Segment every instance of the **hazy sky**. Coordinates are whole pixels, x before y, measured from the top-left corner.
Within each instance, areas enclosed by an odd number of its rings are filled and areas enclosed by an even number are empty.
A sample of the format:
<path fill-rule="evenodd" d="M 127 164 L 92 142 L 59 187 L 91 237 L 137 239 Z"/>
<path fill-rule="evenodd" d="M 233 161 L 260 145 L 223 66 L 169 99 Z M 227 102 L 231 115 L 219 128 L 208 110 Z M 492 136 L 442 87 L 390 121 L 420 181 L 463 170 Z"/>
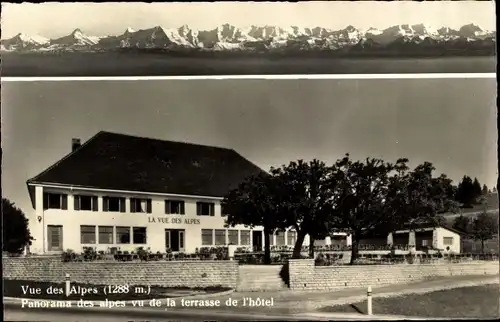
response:
<path fill-rule="evenodd" d="M 100 36 L 122 34 L 127 27 L 142 29 L 160 25 L 167 28 L 178 27 L 186 24 L 197 29 L 211 29 L 226 22 L 237 26 L 262 25 L 321 27 L 340 29 L 350 25 L 364 30 L 370 27 L 383 28 L 398 24 L 414 24 L 425 23 L 438 28 L 444 26 L 458 28 L 465 24 L 474 23 L 493 31 L 496 25 L 495 12 L 495 5 L 493 1 L 461 1 L 415 2 L 409 1 L 387 2 L 369 2 L 319 1 L 298 3 L 245 3 L 241 2 L 201 3 L 84 3 L 2 4 L 2 39 L 9 38 L 20 32 L 33 35 L 40 35 L 51 38 L 67 35 L 76 28 L 80 28 L 87 34 Z"/>
<path fill-rule="evenodd" d="M 301 158 L 308 160 L 316 158 L 332 163 L 349 151 L 354 158 L 379 157 L 391 162 L 400 157 L 408 157 L 414 166 L 424 161 L 432 162 L 440 173 L 444 172 L 456 180 L 467 174 L 492 187 L 497 177 L 496 83 L 494 79 L 422 79 L 418 80 L 211 80 L 125 81 L 2 83 L 2 99 L 3 195 L 13 200 L 27 213 L 32 211 L 25 180 L 36 175 L 70 152 L 72 138 L 82 138 L 82 143 L 101 130 L 165 139 L 233 148 L 247 158 L 266 170 Z"/>

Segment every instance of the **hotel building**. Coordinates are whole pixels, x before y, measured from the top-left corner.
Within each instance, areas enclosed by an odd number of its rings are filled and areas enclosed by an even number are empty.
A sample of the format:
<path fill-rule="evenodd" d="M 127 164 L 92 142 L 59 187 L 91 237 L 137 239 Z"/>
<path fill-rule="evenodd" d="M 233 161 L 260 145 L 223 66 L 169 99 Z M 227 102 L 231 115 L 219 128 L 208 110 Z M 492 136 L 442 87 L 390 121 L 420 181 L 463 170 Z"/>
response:
<path fill-rule="evenodd" d="M 263 229 L 259 227 L 251 229 L 241 225 L 231 228 L 225 228 L 225 218 L 221 211 L 221 202 L 224 196 L 247 177 L 264 171 L 231 149 L 159 140 L 105 132 L 100 132 L 83 144 L 77 139 L 73 139 L 71 152 L 53 165 L 27 182 L 30 197 L 35 210 L 29 221 L 30 230 L 34 240 L 30 248 L 31 253 L 44 254 L 57 253 L 70 249 L 80 253 L 84 247 L 94 247 L 97 251 L 117 248 L 123 251 L 132 251 L 140 247 L 149 248 L 154 252 L 165 252 L 168 248 L 172 251 L 192 253 L 198 248 L 232 244 L 259 249 L 263 248 Z M 271 240 L 272 245 L 295 245 L 296 233 L 289 231 L 275 235 Z M 327 241 L 318 241 L 317 245 L 330 243 L 329 237 Z M 305 245 L 309 245 L 306 237 Z"/>

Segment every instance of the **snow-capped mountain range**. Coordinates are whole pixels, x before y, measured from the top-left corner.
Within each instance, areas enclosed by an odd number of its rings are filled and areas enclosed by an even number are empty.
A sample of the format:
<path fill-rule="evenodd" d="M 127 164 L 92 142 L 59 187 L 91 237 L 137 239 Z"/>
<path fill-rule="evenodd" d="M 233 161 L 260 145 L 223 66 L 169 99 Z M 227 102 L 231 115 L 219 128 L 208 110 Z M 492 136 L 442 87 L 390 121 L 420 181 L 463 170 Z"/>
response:
<path fill-rule="evenodd" d="M 241 28 L 228 24 L 224 24 L 211 30 L 195 30 L 186 25 L 176 28 L 164 28 L 160 26 L 139 30 L 128 28 L 121 35 L 100 37 L 87 35 L 78 28 L 66 36 L 55 39 L 49 39 L 39 36 L 19 34 L 9 39 L 1 40 L 1 50 L 12 52 L 44 52 L 77 51 L 90 52 L 135 49 L 189 50 L 210 51 L 253 51 L 257 52 L 294 50 L 298 51 L 319 50 L 329 51 L 383 49 L 407 45 L 425 48 L 436 46 L 446 47 L 459 45 L 484 46 L 496 45 L 496 32 L 486 30 L 475 24 L 467 24 L 456 30 L 447 27 L 435 28 L 422 24 L 412 25 L 397 25 L 381 30 L 374 28 L 363 30 L 350 26 L 340 30 L 333 30 L 321 27 L 307 28 L 293 26 L 286 28 L 274 26 L 253 26 Z"/>

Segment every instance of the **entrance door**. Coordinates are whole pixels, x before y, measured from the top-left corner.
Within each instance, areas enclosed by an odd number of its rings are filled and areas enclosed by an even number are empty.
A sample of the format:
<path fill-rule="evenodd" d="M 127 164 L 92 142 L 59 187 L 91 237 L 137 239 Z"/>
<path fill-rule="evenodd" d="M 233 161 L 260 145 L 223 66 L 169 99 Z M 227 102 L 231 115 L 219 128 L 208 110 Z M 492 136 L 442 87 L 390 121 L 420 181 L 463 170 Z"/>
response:
<path fill-rule="evenodd" d="M 183 230 L 166 229 L 165 232 L 165 241 L 166 249 L 169 249 L 174 252 L 184 252 L 185 250 L 185 231 Z"/>
<path fill-rule="evenodd" d="M 48 251 L 62 251 L 63 249 L 63 242 L 62 238 L 63 228 L 61 225 L 56 226 L 52 225 L 48 225 L 47 228 Z"/>
<path fill-rule="evenodd" d="M 252 234 L 253 247 L 254 251 L 262 251 L 263 247 L 262 240 L 262 231 L 253 231 Z"/>

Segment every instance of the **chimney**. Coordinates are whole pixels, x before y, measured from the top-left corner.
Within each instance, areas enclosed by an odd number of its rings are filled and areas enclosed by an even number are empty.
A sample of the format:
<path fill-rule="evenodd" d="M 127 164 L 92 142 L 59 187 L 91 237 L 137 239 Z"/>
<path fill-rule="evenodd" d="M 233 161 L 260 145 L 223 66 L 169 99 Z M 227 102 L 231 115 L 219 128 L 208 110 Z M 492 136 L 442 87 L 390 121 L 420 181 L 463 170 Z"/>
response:
<path fill-rule="evenodd" d="M 81 145 L 81 140 L 78 138 L 73 138 L 72 141 L 72 152 L 73 152 L 78 149 Z"/>

